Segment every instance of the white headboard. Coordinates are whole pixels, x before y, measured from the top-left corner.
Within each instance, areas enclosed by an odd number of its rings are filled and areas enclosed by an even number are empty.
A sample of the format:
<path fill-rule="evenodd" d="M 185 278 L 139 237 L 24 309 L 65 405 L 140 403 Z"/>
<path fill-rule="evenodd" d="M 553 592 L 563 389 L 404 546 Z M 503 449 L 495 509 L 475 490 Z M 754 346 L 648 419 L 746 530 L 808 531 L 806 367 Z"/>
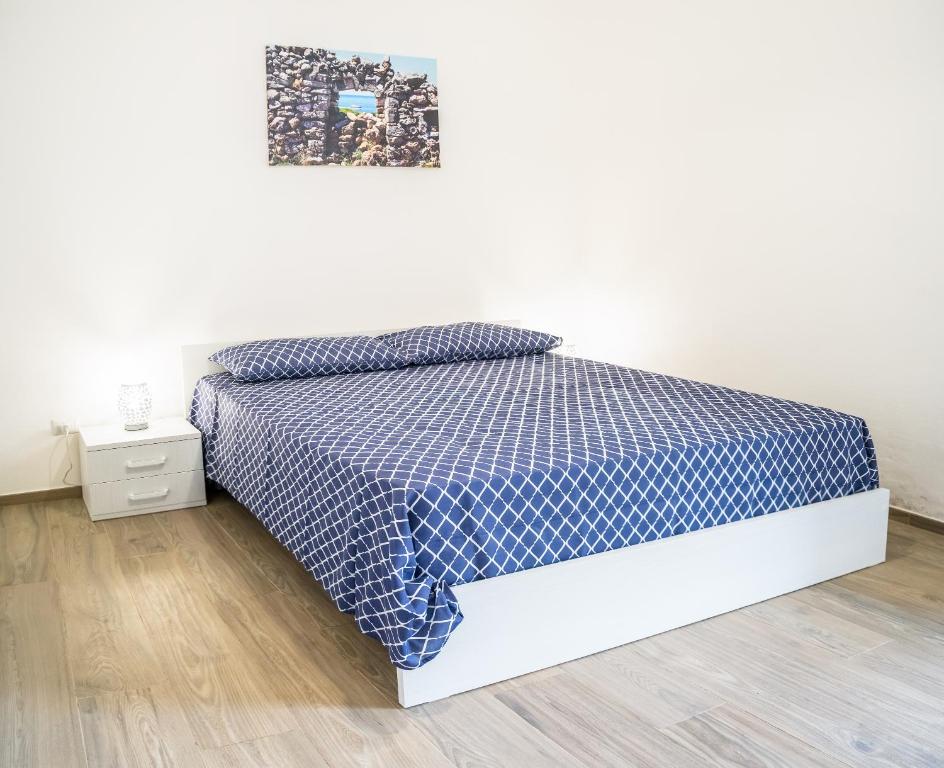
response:
<path fill-rule="evenodd" d="M 209 356 L 215 352 L 239 342 L 214 342 L 214 343 L 194 345 L 186 345 L 181 348 L 182 366 L 182 390 L 185 415 L 189 414 L 196 384 L 202 376 L 225 371 L 222 367 L 208 360 Z"/>
<path fill-rule="evenodd" d="M 228 341 L 200 344 L 186 345 L 181 348 L 182 366 L 182 390 L 184 409 L 184 415 L 189 414 L 194 391 L 198 380 L 204 376 L 224 371 L 222 367 L 208 360 L 209 356 L 223 348 L 245 342 L 243 341 Z M 404 328 L 358 331 L 318 334 L 325 336 L 350 336 L 361 335 L 374 336 L 399 330 Z M 519 327 L 521 320 L 488 320 L 491 322 L 508 326 Z"/>

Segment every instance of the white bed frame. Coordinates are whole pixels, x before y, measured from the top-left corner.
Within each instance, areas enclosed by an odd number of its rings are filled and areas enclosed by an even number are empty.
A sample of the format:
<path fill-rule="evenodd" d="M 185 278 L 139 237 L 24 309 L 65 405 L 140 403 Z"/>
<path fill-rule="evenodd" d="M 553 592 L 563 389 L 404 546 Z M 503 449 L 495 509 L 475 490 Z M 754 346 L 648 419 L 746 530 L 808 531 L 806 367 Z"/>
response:
<path fill-rule="evenodd" d="M 884 561 L 887 531 L 889 492 L 880 489 L 711 528 L 454 587 L 464 619 L 436 658 L 417 670 L 397 670 L 398 698 L 403 707 L 413 706 L 576 659 L 791 592 Z M 183 346 L 183 387 L 187 413 L 197 379 L 220 369 L 207 361 L 207 357 L 228 343 Z"/>

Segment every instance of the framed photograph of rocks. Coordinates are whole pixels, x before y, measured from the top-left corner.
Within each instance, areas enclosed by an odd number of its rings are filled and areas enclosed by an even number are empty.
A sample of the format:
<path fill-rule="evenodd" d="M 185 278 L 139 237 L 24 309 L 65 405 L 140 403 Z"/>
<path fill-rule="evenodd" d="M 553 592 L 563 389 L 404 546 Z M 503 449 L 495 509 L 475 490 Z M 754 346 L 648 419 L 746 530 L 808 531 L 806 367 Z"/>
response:
<path fill-rule="evenodd" d="M 269 165 L 316 165 L 414 167 L 440 167 L 437 70 L 435 59 L 308 47 L 272 45 L 266 48 Z"/>

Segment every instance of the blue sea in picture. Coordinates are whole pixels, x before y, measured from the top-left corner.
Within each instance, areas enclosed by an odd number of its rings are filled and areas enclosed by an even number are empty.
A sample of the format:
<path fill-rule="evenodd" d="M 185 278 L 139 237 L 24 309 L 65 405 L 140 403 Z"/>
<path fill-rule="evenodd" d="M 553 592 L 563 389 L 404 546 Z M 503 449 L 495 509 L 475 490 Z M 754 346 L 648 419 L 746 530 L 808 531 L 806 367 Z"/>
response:
<path fill-rule="evenodd" d="M 344 109 L 349 109 L 372 114 L 376 114 L 377 108 L 376 99 L 374 95 L 365 91 L 348 90 L 339 92 L 338 107 Z"/>

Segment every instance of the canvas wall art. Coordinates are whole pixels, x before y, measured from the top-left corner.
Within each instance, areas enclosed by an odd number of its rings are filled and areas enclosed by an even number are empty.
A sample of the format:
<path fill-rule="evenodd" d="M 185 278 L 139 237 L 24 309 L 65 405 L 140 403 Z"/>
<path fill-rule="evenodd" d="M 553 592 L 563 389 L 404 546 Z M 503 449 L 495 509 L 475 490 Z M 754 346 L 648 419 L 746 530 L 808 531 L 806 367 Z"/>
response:
<path fill-rule="evenodd" d="M 266 48 L 269 165 L 440 167 L 440 137 L 436 59 L 307 47 L 273 45 Z"/>

